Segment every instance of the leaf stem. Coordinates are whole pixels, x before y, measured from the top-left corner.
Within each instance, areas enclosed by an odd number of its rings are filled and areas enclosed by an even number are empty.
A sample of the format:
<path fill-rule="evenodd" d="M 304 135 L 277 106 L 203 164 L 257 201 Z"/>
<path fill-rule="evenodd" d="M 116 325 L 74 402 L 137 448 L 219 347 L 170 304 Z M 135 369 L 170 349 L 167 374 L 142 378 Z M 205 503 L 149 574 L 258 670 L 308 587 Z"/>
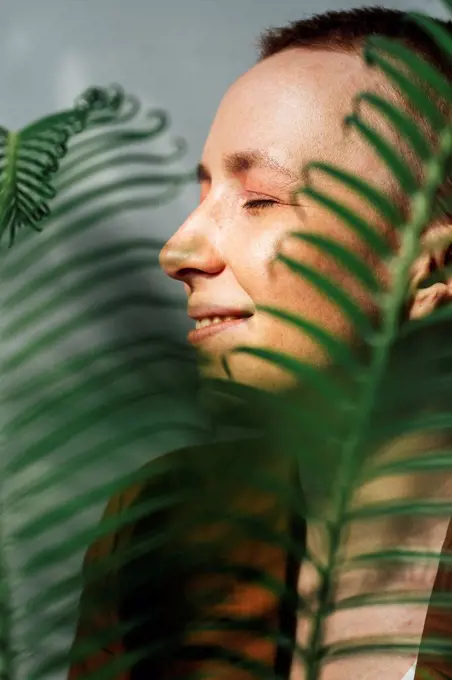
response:
<path fill-rule="evenodd" d="M 359 400 L 354 420 L 356 427 L 345 441 L 342 449 L 340 474 L 336 504 L 335 520 L 331 524 L 330 538 L 327 557 L 327 568 L 322 577 L 319 592 L 319 607 L 310 638 L 308 663 L 306 680 L 318 680 L 323 655 L 322 651 L 324 624 L 335 594 L 335 584 L 333 576 L 337 566 L 337 558 L 350 500 L 350 490 L 353 486 L 359 460 L 359 452 L 365 437 L 374 408 L 376 398 L 393 343 L 398 331 L 400 310 L 404 302 L 411 266 L 418 252 L 420 236 L 432 217 L 435 195 L 444 178 L 446 163 L 452 155 L 452 127 L 446 125 L 439 134 L 438 152 L 425 165 L 425 174 L 423 186 L 414 193 L 411 203 L 411 218 L 401 231 L 403 235 L 399 254 L 396 258 L 393 270 L 393 286 L 390 294 L 384 296 L 381 331 L 374 346 L 374 351 L 368 374 L 368 378 L 363 385 L 363 391 Z"/>

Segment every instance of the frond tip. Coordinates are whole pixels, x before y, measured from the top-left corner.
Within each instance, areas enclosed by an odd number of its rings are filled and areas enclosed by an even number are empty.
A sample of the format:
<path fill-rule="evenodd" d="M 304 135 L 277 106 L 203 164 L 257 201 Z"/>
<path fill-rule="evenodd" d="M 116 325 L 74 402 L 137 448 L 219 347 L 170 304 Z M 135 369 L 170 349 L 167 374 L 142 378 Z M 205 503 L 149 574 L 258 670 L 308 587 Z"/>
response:
<path fill-rule="evenodd" d="M 13 244 L 18 230 L 24 226 L 41 231 L 41 221 L 50 214 L 49 201 L 55 197 L 56 191 L 50 180 L 58 171 L 61 159 L 66 155 L 68 142 L 72 136 L 94 125 L 114 123 L 130 115 L 123 111 L 124 105 L 132 103 L 132 110 L 137 109 L 119 86 L 107 88 L 90 87 L 77 98 L 73 109 L 41 118 L 17 133 L 0 127 L 0 242 L 5 232 L 9 232 L 9 247 Z"/>

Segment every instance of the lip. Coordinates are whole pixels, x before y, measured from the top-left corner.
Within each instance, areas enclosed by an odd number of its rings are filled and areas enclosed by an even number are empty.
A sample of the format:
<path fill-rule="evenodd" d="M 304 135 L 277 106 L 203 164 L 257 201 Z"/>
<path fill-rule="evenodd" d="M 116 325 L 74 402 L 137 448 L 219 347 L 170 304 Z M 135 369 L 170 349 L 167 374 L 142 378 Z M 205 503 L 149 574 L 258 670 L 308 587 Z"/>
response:
<path fill-rule="evenodd" d="M 222 317 L 234 316 L 239 318 L 253 315 L 251 311 L 246 309 L 237 307 L 237 308 L 225 306 L 208 304 L 199 304 L 190 307 L 188 311 L 188 316 L 195 320 L 200 320 L 205 318 Z"/>
<path fill-rule="evenodd" d="M 217 334 L 234 328 L 247 321 L 252 317 L 248 316 L 244 316 L 239 318 L 218 323 L 212 324 L 203 328 L 190 330 L 187 336 L 188 341 L 193 344 L 197 344 Z"/>

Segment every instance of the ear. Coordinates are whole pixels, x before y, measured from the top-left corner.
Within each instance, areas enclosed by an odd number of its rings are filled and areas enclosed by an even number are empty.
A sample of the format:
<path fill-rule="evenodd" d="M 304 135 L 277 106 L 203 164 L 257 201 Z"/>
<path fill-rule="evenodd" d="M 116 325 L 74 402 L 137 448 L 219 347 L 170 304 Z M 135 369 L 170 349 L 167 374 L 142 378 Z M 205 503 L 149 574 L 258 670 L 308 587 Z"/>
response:
<path fill-rule="evenodd" d="M 410 302 L 408 310 L 408 319 L 418 319 L 428 315 L 440 306 L 446 304 L 452 300 L 452 271 L 449 267 L 452 263 L 452 222 L 451 224 L 435 226 L 428 230 L 422 240 L 422 248 L 421 253 L 415 262 L 412 269 Z"/>

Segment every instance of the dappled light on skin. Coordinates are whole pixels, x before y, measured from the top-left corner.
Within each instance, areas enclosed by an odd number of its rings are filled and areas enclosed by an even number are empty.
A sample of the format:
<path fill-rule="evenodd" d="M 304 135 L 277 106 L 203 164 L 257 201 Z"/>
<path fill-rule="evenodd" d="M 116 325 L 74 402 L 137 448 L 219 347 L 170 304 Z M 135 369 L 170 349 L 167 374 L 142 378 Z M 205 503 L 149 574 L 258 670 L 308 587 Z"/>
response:
<path fill-rule="evenodd" d="M 435 283 L 420 288 L 428 274 L 445 263 L 435 249 L 435 259 L 415 247 L 430 218 L 431 197 L 439 182 L 441 156 L 433 161 L 407 228 L 382 218 L 378 200 L 368 201 L 319 167 L 295 194 L 303 163 L 315 157 L 364 179 L 396 201 L 396 161 L 385 163 L 375 148 L 367 150 L 357 122 L 376 122 L 365 105 L 345 129 L 343 122 L 357 92 L 369 87 L 385 92 L 382 80 L 355 54 L 309 48 L 284 50 L 253 67 L 227 90 L 205 144 L 199 169 L 200 203 L 161 251 L 160 264 L 168 276 L 183 284 L 189 309 L 204 309 L 210 332 L 193 334 L 204 378 L 218 378 L 225 386 L 261 387 L 273 396 L 274 413 L 261 410 L 256 417 L 257 429 L 272 437 L 273 474 L 262 480 L 264 445 L 253 464 L 250 441 L 225 447 L 232 457 L 219 460 L 221 446 L 198 448 L 200 468 L 193 464 L 193 450 L 184 452 L 184 462 L 168 454 L 169 476 L 161 478 L 163 499 L 175 490 L 187 495 L 164 513 L 145 518 L 132 528 L 132 548 L 142 548 L 141 540 L 157 538 L 159 526 L 166 540 L 146 563 L 138 558 L 121 572 L 121 598 L 117 616 L 129 622 L 142 614 L 147 626 L 126 632 L 123 641 L 130 652 L 145 649 L 146 657 L 137 663 L 131 676 L 176 677 L 190 668 L 229 677 L 219 654 L 229 654 L 238 679 L 252 674 L 241 655 L 248 653 L 258 676 L 277 669 L 280 651 L 284 651 L 284 676 L 296 680 L 401 680 L 415 660 L 436 568 L 449 521 L 449 513 L 438 520 L 428 503 L 449 499 L 449 468 L 412 470 L 449 441 L 432 439 L 428 415 L 448 401 L 438 386 L 440 341 L 431 344 L 434 367 L 430 370 L 428 346 L 419 361 L 411 343 L 398 343 L 408 321 L 425 322 L 447 299 L 448 285 Z M 280 589 L 293 594 L 298 585 L 307 602 L 301 613 L 293 601 L 284 643 L 277 641 L 274 625 L 285 599 Z M 350 656 L 340 645 L 384 635 L 403 637 L 403 650 L 370 648 Z M 256 545 L 254 533 L 232 545 L 222 539 L 235 536 L 238 505 L 241 528 L 254 526 L 249 514 L 280 535 Z M 366 222 L 373 241 L 316 198 L 315 190 L 326 194 Z M 248 486 L 256 483 L 260 492 L 281 481 L 278 512 L 268 517 Z M 253 629 L 229 631 L 231 622 L 240 629 L 235 613 L 261 614 L 269 628 L 260 629 L 268 645 L 252 635 Z M 398 590 L 423 590 L 424 599 L 410 608 L 404 603 L 382 604 L 377 597 L 393 595 Z M 302 514 L 308 519 L 302 554 L 286 542 L 296 536 L 287 526 Z M 272 598 L 261 593 L 264 576 L 253 586 L 241 562 L 266 569 Z M 310 647 L 306 674 L 290 646 L 294 637 Z M 238 322 L 218 323 L 220 310 L 250 313 Z M 404 562 L 412 550 L 435 553 L 427 565 L 420 554 L 414 568 Z M 211 604 L 209 588 L 226 583 L 224 600 Z M 449 158 L 451 142 L 444 131 L 440 152 Z M 152 485 L 140 488 L 152 503 L 158 495 Z M 155 636 L 166 650 L 148 650 L 149 640 Z M 333 358 L 351 373 L 350 383 L 336 369 Z M 93 622 L 87 615 L 78 631 L 80 638 Z M 231 581 L 221 579 L 232 565 L 239 571 Z M 211 510 L 221 525 L 202 524 Z M 128 500 L 120 495 L 117 503 L 128 517 Z M 113 547 L 122 541 L 122 530 L 113 535 Z M 83 662 L 70 678 L 83 677 Z M 286 317 L 271 312 L 271 306 L 284 310 Z M 235 453 L 239 474 L 231 475 Z M 418 432 L 406 415 L 420 423 Z M 221 361 L 227 353 L 230 369 Z M 414 393 L 403 395 L 405 384 Z M 399 250 L 393 261 L 384 259 Z M 306 322 L 293 322 L 298 314 Z"/>

